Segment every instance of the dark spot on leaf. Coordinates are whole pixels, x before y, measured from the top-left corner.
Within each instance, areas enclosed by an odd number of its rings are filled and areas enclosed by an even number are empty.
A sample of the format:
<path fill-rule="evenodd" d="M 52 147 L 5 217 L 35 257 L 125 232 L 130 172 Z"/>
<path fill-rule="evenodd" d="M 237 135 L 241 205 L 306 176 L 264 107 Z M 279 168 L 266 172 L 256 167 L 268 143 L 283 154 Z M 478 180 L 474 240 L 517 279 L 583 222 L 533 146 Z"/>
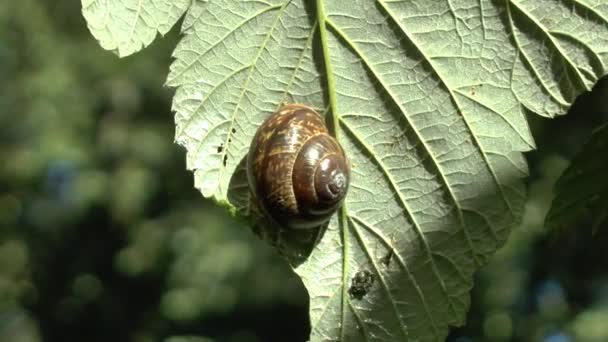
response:
<path fill-rule="evenodd" d="M 232 133 L 236 133 L 236 129 L 234 128 L 232 128 Z"/>
<path fill-rule="evenodd" d="M 380 262 L 386 267 L 388 268 L 390 264 L 392 258 L 394 254 L 394 250 L 392 249 L 390 249 L 390 250 L 384 257 L 380 258 Z"/>
<path fill-rule="evenodd" d="M 228 155 L 224 155 L 223 164 L 224 168 L 226 166 L 228 157 L 226 156 Z"/>
<path fill-rule="evenodd" d="M 228 143 L 231 143 L 231 138 L 229 138 L 228 141 Z"/>
<path fill-rule="evenodd" d="M 223 150 L 223 144 L 222 144 L 218 146 L 217 149 L 217 153 L 221 153 Z"/>
<path fill-rule="evenodd" d="M 551 26 L 553 25 L 553 21 L 551 19 L 547 18 L 543 18 L 542 20 L 541 18 L 541 23 L 545 26 Z"/>
<path fill-rule="evenodd" d="M 375 280 L 374 276 L 371 272 L 367 270 L 363 270 L 356 273 L 352 279 L 350 288 L 348 290 L 350 297 L 360 300 L 368 293 L 372 286 Z"/>

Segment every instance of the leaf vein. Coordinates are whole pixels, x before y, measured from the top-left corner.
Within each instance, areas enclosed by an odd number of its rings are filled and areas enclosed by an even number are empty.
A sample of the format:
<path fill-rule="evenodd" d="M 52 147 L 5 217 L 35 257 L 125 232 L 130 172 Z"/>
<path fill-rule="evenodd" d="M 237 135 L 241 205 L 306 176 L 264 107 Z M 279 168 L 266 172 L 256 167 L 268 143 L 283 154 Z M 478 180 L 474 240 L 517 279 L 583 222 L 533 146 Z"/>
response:
<path fill-rule="evenodd" d="M 389 184 L 393 190 L 397 198 L 400 205 L 412 223 L 415 231 L 422 242 L 425 253 L 429 259 L 433 273 L 438 280 L 443 292 L 452 307 L 451 300 L 443 279 L 432 256 L 431 249 L 422 230 L 420 225 L 414 217 L 413 212 L 397 186 L 390 173 L 386 169 L 386 167 L 381 160 L 377 158 L 369 146 L 361 139 L 358 136 L 355 132 L 344 120 L 340 121 L 343 128 L 355 139 L 363 146 L 367 153 L 380 169 L 381 169 Z"/>

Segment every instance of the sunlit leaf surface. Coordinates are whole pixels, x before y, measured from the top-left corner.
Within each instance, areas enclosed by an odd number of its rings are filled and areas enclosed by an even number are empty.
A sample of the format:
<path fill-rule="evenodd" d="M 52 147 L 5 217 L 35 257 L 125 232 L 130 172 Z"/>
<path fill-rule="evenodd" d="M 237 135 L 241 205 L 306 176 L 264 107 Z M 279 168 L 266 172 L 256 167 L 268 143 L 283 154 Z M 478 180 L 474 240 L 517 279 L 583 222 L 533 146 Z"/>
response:
<path fill-rule="evenodd" d="M 136 52 L 149 45 L 159 33 L 166 34 L 189 6 L 190 0 L 82 0 L 83 15 L 86 19 L 90 31 L 105 49 L 116 51 L 119 56 L 127 56 Z"/>

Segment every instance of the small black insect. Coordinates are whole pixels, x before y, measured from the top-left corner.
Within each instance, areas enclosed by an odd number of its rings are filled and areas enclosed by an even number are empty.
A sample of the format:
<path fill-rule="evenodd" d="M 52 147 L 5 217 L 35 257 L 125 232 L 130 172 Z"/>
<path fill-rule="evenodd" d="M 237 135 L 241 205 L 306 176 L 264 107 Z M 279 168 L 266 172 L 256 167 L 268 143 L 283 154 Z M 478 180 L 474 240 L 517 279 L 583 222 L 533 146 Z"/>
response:
<path fill-rule="evenodd" d="M 223 164 L 223 166 L 226 166 L 228 157 L 227 155 L 224 155 Z"/>
<path fill-rule="evenodd" d="M 217 149 L 217 153 L 221 153 L 223 150 L 223 144 L 222 144 L 218 146 Z"/>
<path fill-rule="evenodd" d="M 394 254 L 394 250 L 391 248 L 387 254 L 381 258 L 380 257 L 380 262 L 386 267 L 388 268 L 390 264 L 392 258 Z"/>
<path fill-rule="evenodd" d="M 236 129 L 234 128 L 232 128 L 232 133 L 236 133 Z"/>
<path fill-rule="evenodd" d="M 351 298 L 359 299 L 360 300 L 367 294 L 371 288 L 375 280 L 374 276 L 371 272 L 367 270 L 363 270 L 356 273 L 352 279 L 350 288 L 349 288 L 348 292 Z"/>

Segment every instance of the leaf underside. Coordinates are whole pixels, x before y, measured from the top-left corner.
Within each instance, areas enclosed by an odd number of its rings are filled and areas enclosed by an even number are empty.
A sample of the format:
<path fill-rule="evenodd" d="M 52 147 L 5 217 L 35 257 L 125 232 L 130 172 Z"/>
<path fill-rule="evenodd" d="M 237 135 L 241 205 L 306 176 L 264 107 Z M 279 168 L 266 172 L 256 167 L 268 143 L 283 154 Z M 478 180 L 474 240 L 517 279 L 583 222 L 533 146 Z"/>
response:
<path fill-rule="evenodd" d="M 126 55 L 142 48 L 187 8 L 182 27 L 183 37 L 176 49 L 167 84 L 177 89 L 174 99 L 177 142 L 187 148 L 187 167 L 195 172 L 195 186 L 206 196 L 245 217 L 254 216 L 243 166 L 251 138 L 261 121 L 285 102 L 304 103 L 332 116 L 335 134 L 345 149 L 352 164 L 352 183 L 343 208 L 335 215 L 311 255 L 294 269 L 302 278 L 310 294 L 311 341 L 440 341 L 446 338 L 449 326 L 463 325 L 468 307 L 473 274 L 505 241 L 511 228 L 520 218 L 526 193 L 521 179 L 528 174 L 522 153 L 535 147 L 524 116 L 526 110 L 550 117 L 565 113 L 578 94 L 589 89 L 605 72 L 608 61 L 608 0 L 491 0 L 429 1 L 343 0 L 222 0 L 184 2 L 143 0 L 138 3 L 148 11 L 133 18 L 133 1 L 82 1 L 90 29 L 105 47 Z M 127 40 L 121 33 L 132 32 Z"/>
<path fill-rule="evenodd" d="M 150 44 L 159 33 L 165 35 L 190 6 L 190 0 L 174 0 L 168 1 L 160 0 L 81 0 L 82 4 L 83 15 L 87 21 L 88 28 L 104 49 L 114 51 L 121 57 L 129 55 L 142 49 Z"/>

